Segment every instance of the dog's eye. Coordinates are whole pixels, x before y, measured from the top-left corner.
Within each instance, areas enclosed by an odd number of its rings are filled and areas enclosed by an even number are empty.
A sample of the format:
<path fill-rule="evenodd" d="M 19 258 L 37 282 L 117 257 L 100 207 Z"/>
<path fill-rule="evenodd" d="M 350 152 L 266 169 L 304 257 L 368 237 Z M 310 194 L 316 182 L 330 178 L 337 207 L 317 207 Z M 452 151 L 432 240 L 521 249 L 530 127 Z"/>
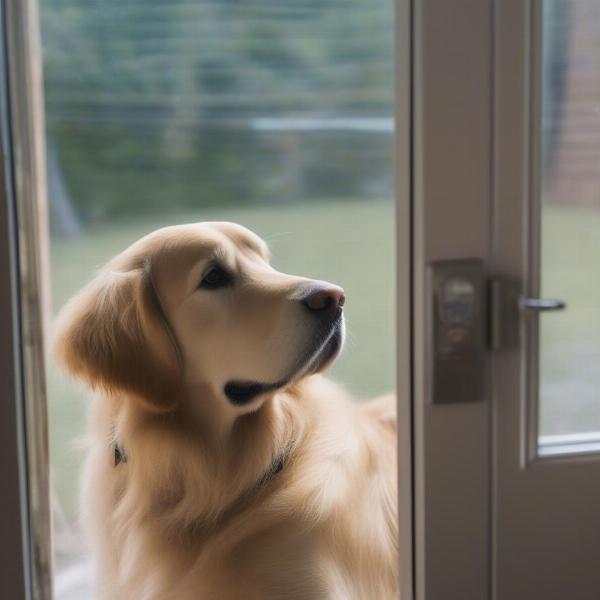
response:
<path fill-rule="evenodd" d="M 206 289 L 216 289 L 224 287 L 231 283 L 232 279 L 229 273 L 219 266 L 213 266 L 210 270 L 203 278 L 199 285 L 199 288 Z"/>

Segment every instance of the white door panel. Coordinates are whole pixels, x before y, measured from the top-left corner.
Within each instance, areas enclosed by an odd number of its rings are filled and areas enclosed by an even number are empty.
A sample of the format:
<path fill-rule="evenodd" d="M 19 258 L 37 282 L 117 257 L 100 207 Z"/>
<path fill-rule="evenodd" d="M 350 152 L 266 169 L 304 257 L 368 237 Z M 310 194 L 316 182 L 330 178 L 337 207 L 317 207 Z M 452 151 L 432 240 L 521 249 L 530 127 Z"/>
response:
<path fill-rule="evenodd" d="M 600 52 L 590 44 L 583 50 L 562 42 L 569 18 L 566 12 L 582 2 L 496 2 L 494 232 L 493 267 L 522 281 L 524 296 L 554 295 L 566 301 L 566 311 L 522 314 L 520 349 L 498 353 L 493 357 L 494 453 L 494 588 L 497 600 L 560 599 L 597 599 L 600 595 L 600 510 L 600 462 L 595 455 L 573 456 L 593 449 L 593 431 L 600 418 L 596 371 L 585 366 L 597 355 L 593 320 L 577 329 L 593 304 L 599 278 L 592 253 L 582 236 L 600 212 L 573 206 L 578 200 L 573 196 L 561 205 L 554 196 L 549 170 L 561 171 L 560 161 L 571 160 L 573 127 L 564 117 L 564 98 L 551 96 L 572 93 L 559 78 L 582 61 L 597 63 Z M 572 349 L 573 340 L 585 348 L 579 357 Z M 580 103 L 591 93 L 580 85 Z M 579 439 L 571 435 L 582 431 L 589 434 Z M 565 182 L 555 178 L 553 188 Z M 562 264 L 563 257 L 570 257 L 570 264 Z M 581 285 L 569 287 L 569 280 Z M 540 453 L 540 433 L 544 447 Z"/>
<path fill-rule="evenodd" d="M 416 590 L 418 599 L 595 600 L 600 597 L 600 455 L 596 454 L 600 437 L 600 277 L 597 266 L 600 224 L 600 4 L 591 0 L 456 2 L 425 0 L 416 6 L 415 33 L 414 217 L 415 257 L 415 390 L 414 401 Z M 517 283 L 519 290 L 506 313 L 488 299 L 488 315 L 504 315 L 502 325 L 517 332 L 515 345 L 486 350 L 487 398 L 480 403 L 430 404 L 433 346 L 429 341 L 434 316 L 425 274 L 432 260 L 482 259 L 488 278 L 501 277 Z M 527 299 L 562 299 L 567 309 L 544 312 L 520 309 Z"/>

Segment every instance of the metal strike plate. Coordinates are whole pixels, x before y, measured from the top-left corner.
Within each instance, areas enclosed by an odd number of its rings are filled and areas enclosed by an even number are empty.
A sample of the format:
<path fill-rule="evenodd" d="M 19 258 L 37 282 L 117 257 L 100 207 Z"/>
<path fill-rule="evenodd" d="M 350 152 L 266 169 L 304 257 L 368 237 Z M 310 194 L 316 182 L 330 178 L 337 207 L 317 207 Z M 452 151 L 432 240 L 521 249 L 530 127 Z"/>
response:
<path fill-rule="evenodd" d="M 429 348 L 431 403 L 436 404 L 445 404 L 483 401 L 485 392 L 485 362 L 487 321 L 486 320 L 486 286 L 482 261 L 478 259 L 462 259 L 432 262 L 429 266 L 429 295 L 431 299 Z"/>

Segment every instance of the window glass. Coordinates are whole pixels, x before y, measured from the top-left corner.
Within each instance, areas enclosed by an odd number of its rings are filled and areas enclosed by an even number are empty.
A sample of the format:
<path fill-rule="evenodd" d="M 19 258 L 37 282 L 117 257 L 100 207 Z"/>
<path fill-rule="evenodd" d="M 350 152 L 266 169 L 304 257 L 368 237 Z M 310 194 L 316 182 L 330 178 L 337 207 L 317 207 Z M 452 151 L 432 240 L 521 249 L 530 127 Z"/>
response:
<path fill-rule="evenodd" d="M 600 71 L 600 4 L 592 0 L 565 1 L 545 0 L 543 4 L 543 43 L 541 150 L 541 217 L 542 221 L 541 290 L 543 297 L 560 298 L 566 302 L 567 310 L 540 316 L 540 428 L 542 453 L 554 444 L 565 445 L 599 443 L 600 435 L 589 435 L 600 430 L 600 277 L 598 273 L 600 218 Z"/>
<path fill-rule="evenodd" d="M 52 235 L 52 287 L 55 312 L 111 257 L 141 236 L 164 225 L 207 220 L 232 220 L 246 225 L 264 237 L 270 245 L 277 269 L 336 282 L 347 290 L 348 347 L 331 372 L 360 399 L 394 388 L 393 93 L 393 0 L 253 0 L 244 3 L 231 0 L 40 0 L 43 38 L 49 194 Z M 84 450 L 79 440 L 85 430 L 87 392 L 67 380 L 50 365 L 48 375 L 57 597 L 65 600 L 88 598 L 91 573 L 77 525 L 77 489 Z"/>

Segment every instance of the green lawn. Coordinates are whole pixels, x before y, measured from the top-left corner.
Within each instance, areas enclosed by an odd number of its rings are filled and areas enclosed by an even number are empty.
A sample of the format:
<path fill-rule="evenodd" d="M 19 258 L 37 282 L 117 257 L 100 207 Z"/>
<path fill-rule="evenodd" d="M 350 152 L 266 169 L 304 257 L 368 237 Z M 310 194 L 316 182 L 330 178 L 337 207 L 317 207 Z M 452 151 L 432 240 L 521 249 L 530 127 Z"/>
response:
<path fill-rule="evenodd" d="M 540 340 L 541 357 L 540 368 L 540 430 L 542 434 L 555 434 L 600 431 L 600 211 L 588 208 L 553 207 L 544 208 L 542 239 L 542 296 L 564 299 L 568 309 L 559 313 L 549 313 L 541 317 Z"/>
<path fill-rule="evenodd" d="M 52 240 L 52 275 L 54 307 L 58 308 L 92 276 L 97 268 L 112 256 L 146 233 L 165 225 L 206 220 L 231 220 L 244 224 L 264 237 L 272 249 L 274 266 L 283 271 L 328 280 L 344 286 L 347 296 L 346 313 L 348 337 L 345 352 L 331 371 L 332 376 L 347 385 L 359 400 L 394 388 L 394 299 L 395 289 L 394 266 L 394 210 L 391 201 L 373 200 L 369 201 L 337 201 L 242 208 L 204 209 L 185 214 L 170 214 L 164 218 L 149 217 L 130 222 L 98 226 L 89 230 L 79 240 Z M 87 403 L 86 391 L 72 384 L 50 365 L 48 374 L 49 386 L 50 440 L 55 491 L 67 514 L 73 515 L 82 454 L 76 439 L 83 433 Z"/>

